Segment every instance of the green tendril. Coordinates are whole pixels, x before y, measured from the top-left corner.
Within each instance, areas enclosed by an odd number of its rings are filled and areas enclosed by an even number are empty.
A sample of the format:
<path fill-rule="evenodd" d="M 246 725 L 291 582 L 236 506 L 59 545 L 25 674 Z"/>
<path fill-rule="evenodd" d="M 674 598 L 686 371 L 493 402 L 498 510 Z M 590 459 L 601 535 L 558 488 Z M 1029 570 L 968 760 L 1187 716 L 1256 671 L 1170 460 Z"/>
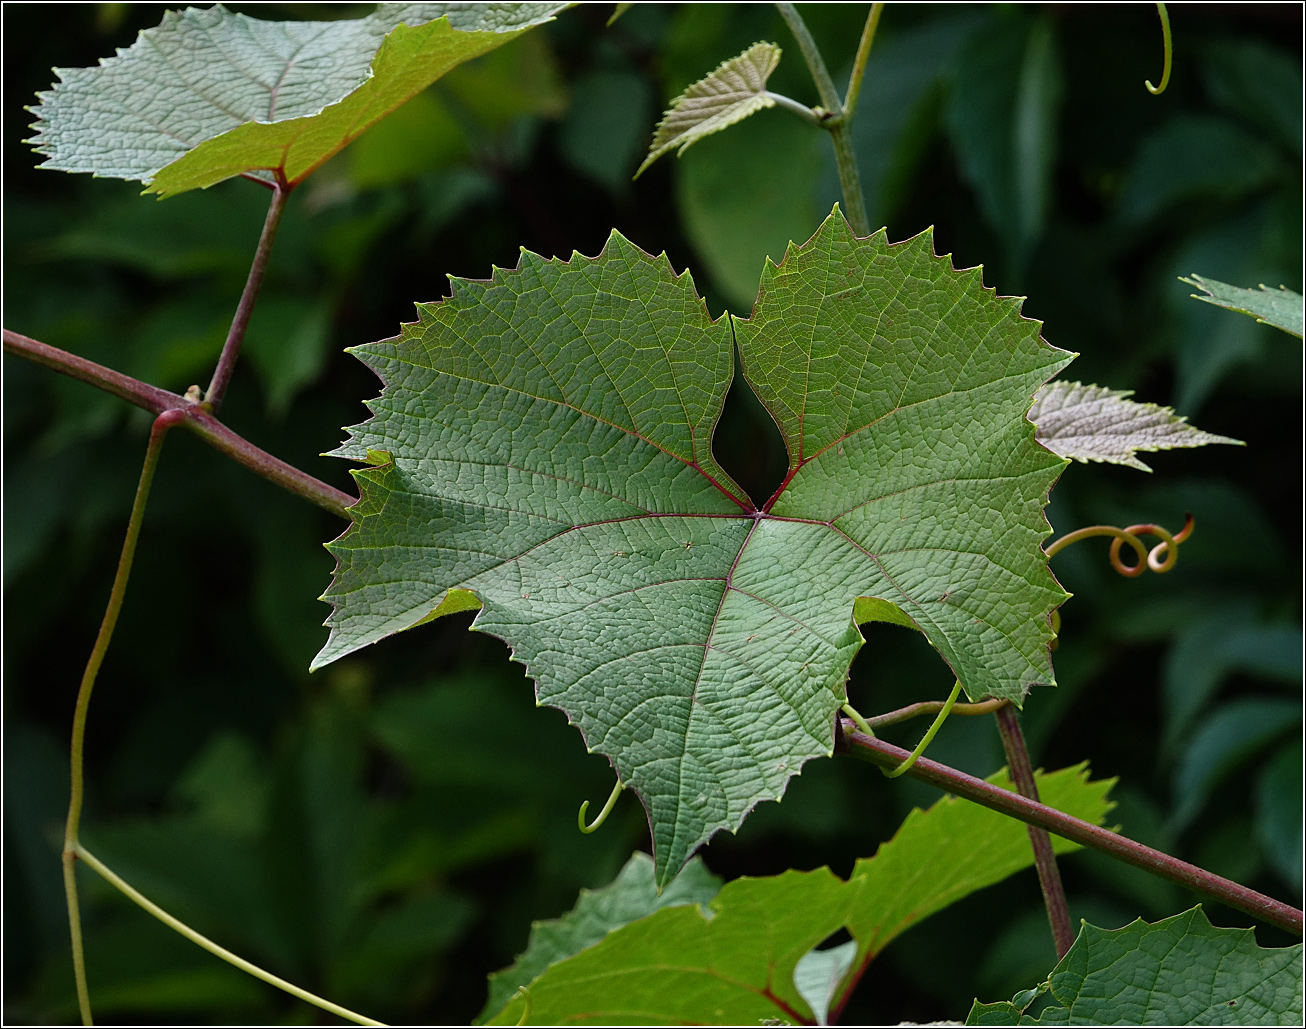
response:
<path fill-rule="evenodd" d="M 910 769 L 921 755 L 937 733 L 948 716 L 961 691 L 962 686 L 958 680 L 943 707 L 912 753 L 902 763 L 892 770 L 884 770 L 883 774 L 889 778 L 895 778 L 900 776 Z"/>
<path fill-rule="evenodd" d="M 1171 29 L 1165 3 L 1157 3 L 1156 5 L 1161 22 L 1163 34 L 1164 61 L 1162 78 L 1159 87 L 1153 85 L 1150 80 L 1145 80 L 1145 85 L 1149 92 L 1155 95 L 1160 95 L 1165 91 L 1170 80 L 1172 65 L 1172 42 Z"/>
<path fill-rule="evenodd" d="M 590 804 L 588 800 L 582 802 L 578 814 L 578 827 L 580 832 L 588 834 L 597 830 L 606 820 L 624 787 L 623 783 L 618 779 L 606 803 L 592 824 L 587 826 L 585 820 Z"/>

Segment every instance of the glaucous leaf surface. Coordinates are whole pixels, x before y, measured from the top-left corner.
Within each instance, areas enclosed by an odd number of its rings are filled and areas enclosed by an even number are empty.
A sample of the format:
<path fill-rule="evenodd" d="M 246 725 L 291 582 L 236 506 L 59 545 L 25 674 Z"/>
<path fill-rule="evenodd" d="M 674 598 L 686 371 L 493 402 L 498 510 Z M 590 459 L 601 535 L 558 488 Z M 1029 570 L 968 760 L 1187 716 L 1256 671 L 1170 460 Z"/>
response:
<path fill-rule="evenodd" d="M 1094 385 L 1059 380 L 1050 383 L 1038 392 L 1028 417 L 1037 426 L 1037 440 L 1054 453 L 1083 462 L 1098 461 L 1125 465 L 1145 471 L 1152 470 L 1134 455 L 1138 450 L 1153 451 L 1221 443 L 1241 445 L 1240 441 L 1198 430 L 1168 408 L 1127 400 L 1133 391 L 1117 391 Z"/>
<path fill-rule="evenodd" d="M 647 156 L 636 173 L 636 178 L 658 158 L 675 148 L 681 153 L 696 141 L 738 122 L 759 110 L 774 106 L 775 101 L 766 89 L 767 80 L 779 61 L 781 49 L 770 43 L 760 41 L 735 57 L 724 62 L 709 75 L 688 87 L 673 100 L 657 127 Z"/>
<path fill-rule="evenodd" d="M 885 620 L 921 629 L 973 697 L 1021 699 L 1034 682 L 1052 683 L 1049 615 L 1065 599 L 1039 546 L 1049 531 L 1042 509 L 1064 461 L 1038 445 L 1026 417 L 1034 392 L 1069 359 L 1038 337 L 1038 325 L 982 285 L 978 269 L 959 272 L 933 253 L 928 233 L 891 246 L 882 234 L 857 240 L 836 210 L 809 242 L 766 270 L 752 319 L 711 319 L 691 280 L 614 233 L 597 259 L 547 260 L 524 251 L 518 267 L 485 281 L 455 280 L 448 301 L 418 306 L 419 318 L 397 337 L 353 350 L 386 384 L 367 421 L 334 454 L 372 465 L 354 473 L 362 490 L 350 531 L 328 547 L 338 558 L 329 638 L 314 667 L 442 614 L 481 606 L 475 627 L 505 640 L 537 683 L 537 700 L 562 709 L 649 810 L 660 887 L 669 882 L 695 848 L 720 828 L 735 829 L 758 801 L 778 798 L 806 760 L 830 754 L 849 663 L 863 641 L 855 621 Z M 759 508 L 715 462 L 710 441 L 732 377 L 736 345 L 747 380 L 780 427 L 790 471 L 776 495 Z"/>
<path fill-rule="evenodd" d="M 945 796 L 927 810 L 913 809 L 893 838 L 872 857 L 859 860 L 847 882 L 825 869 L 730 881 L 709 904 L 676 907 L 656 912 L 607 935 L 602 942 L 554 964 L 530 985 L 532 1022 L 539 1024 L 678 1024 L 706 1022 L 745 1025 L 776 1017 L 796 1022 L 813 1018 L 793 978 L 800 961 L 831 934 L 844 927 L 857 943 L 851 966 L 857 976 L 896 937 L 929 914 L 1033 864 L 1025 825 L 958 798 Z M 1114 780 L 1090 782 L 1083 764 L 1037 777 L 1042 802 L 1099 825 L 1112 806 L 1105 797 Z M 513 997 L 489 1024 L 514 1024 L 522 1013 L 524 1000 Z M 835 991 L 831 1010 L 837 1013 L 849 988 L 847 981 Z M 1074 843 L 1052 837 L 1058 854 L 1080 849 Z M 1005 770 L 988 780 L 1011 790 Z"/>
<path fill-rule="evenodd" d="M 1302 339 L 1306 318 L 1302 296 L 1284 287 L 1271 289 L 1262 284 L 1259 289 L 1249 289 L 1232 286 L 1216 280 L 1205 278 L 1195 273 L 1191 276 L 1180 280 L 1203 291 L 1206 296 L 1192 295 L 1196 299 L 1255 317 L 1259 323 L 1272 325 Z"/>
<path fill-rule="evenodd" d="M 383 3 L 367 18 L 335 21 L 266 21 L 232 13 L 222 6 L 166 13 L 159 27 L 142 32 L 136 43 L 93 68 L 55 69 L 61 80 L 39 96 L 32 142 L 47 159 L 41 167 L 138 180 L 165 197 L 251 171 L 266 177 L 276 170 L 296 183 L 365 130 L 455 66 L 495 48 L 549 19 L 567 4 Z"/>
<path fill-rule="evenodd" d="M 598 943 L 610 932 L 664 908 L 708 903 L 721 889 L 721 880 L 707 869 L 700 859 L 693 858 L 660 894 L 656 885 L 654 861 L 647 855 L 637 850 L 609 886 L 594 890 L 582 890 L 574 908 L 558 919 L 533 922 L 528 947 L 510 967 L 489 975 L 489 998 L 478 1020 L 483 1021 L 503 1008 L 521 986 L 528 986 L 550 966 Z"/>
<path fill-rule="evenodd" d="M 1017 995 L 1017 1003 L 974 1004 L 967 1025 L 1301 1025 L 1303 1009 L 1302 944 L 1274 949 L 1258 947 L 1253 930 L 1213 927 L 1200 906 L 1150 925 L 1140 918 L 1118 930 L 1103 930 L 1084 922 L 1074 944 L 1043 985 Z M 1021 1014 L 1024 1007 L 1046 990 L 1056 1002 L 1035 1018 Z"/>

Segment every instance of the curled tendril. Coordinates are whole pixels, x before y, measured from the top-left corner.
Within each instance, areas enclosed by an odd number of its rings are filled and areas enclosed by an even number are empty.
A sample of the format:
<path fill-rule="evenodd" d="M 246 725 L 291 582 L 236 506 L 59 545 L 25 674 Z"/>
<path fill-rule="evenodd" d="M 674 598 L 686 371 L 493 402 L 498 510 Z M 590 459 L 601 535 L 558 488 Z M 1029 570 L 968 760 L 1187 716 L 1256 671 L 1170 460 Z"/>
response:
<path fill-rule="evenodd" d="M 585 834 L 594 833 L 606 820 L 621 793 L 624 789 L 624 784 L 618 779 L 606 803 L 592 824 L 587 825 L 585 821 L 590 804 L 588 800 L 582 802 L 578 814 L 578 827 L 580 832 Z"/>
<path fill-rule="evenodd" d="M 1183 529 L 1173 534 L 1163 527 L 1152 523 L 1133 524 L 1123 529 L 1114 526 L 1096 525 L 1077 530 L 1062 537 L 1045 548 L 1046 555 L 1050 558 L 1069 545 L 1083 539 L 1102 536 L 1113 537 L 1108 556 L 1112 567 L 1118 574 L 1127 577 L 1137 577 L 1149 569 L 1158 574 L 1168 572 L 1176 563 L 1178 546 L 1191 535 L 1194 525 L 1193 515 L 1187 513 Z M 1122 549 L 1127 543 L 1139 558 L 1135 564 L 1128 564 L 1122 558 Z M 1141 534 L 1155 536 L 1162 541 L 1149 550 L 1140 538 Z"/>
<path fill-rule="evenodd" d="M 1170 79 L 1172 67 L 1172 42 L 1170 25 L 1165 3 L 1155 3 L 1161 22 L 1163 34 L 1164 60 L 1162 79 L 1159 86 L 1153 86 L 1150 80 L 1145 80 L 1145 85 L 1149 92 L 1155 95 L 1159 95 L 1165 91 Z"/>

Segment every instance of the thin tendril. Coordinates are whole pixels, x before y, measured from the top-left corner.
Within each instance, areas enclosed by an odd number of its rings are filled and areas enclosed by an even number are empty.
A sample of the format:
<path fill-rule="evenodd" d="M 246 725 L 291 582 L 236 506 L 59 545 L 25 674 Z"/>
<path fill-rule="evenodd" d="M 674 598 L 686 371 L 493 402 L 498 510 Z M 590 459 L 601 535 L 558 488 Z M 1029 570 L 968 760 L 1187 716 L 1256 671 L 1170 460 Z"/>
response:
<path fill-rule="evenodd" d="M 921 755 L 937 733 L 949 715 L 961 690 L 961 683 L 959 679 L 955 684 L 949 698 L 944 704 L 933 722 L 914 750 L 902 763 L 892 770 L 882 770 L 885 776 L 891 778 L 899 777 L 910 769 Z"/>
<path fill-rule="evenodd" d="M 578 814 L 578 827 L 581 833 L 588 834 L 594 832 L 604 823 L 614 806 L 619 796 L 624 789 L 624 784 L 618 779 L 606 803 L 592 824 L 586 825 L 585 818 L 590 805 L 588 800 L 582 802 Z"/>
<path fill-rule="evenodd" d="M 1153 86 L 1150 80 L 1145 80 L 1145 85 L 1149 92 L 1155 95 L 1159 95 L 1165 91 L 1170 79 L 1172 67 L 1172 42 L 1171 31 L 1166 4 L 1157 2 L 1156 5 L 1161 22 L 1163 34 L 1164 58 L 1163 73 L 1160 86 Z"/>
<path fill-rule="evenodd" d="M 77 848 L 77 856 L 112 885 L 143 909 L 180 934 L 221 959 L 257 978 L 315 1006 L 361 1025 L 381 1026 L 385 1024 L 328 1001 L 268 972 L 222 947 L 193 929 L 152 902 L 110 869 L 79 844 Z"/>
<path fill-rule="evenodd" d="M 84 741 L 90 700 L 102 661 L 109 646 L 124 601 L 148 497 L 166 432 L 185 418 L 182 411 L 167 411 L 159 415 L 154 421 L 118 565 L 103 619 L 82 677 L 75 703 L 70 746 L 70 795 L 62 857 L 65 896 L 69 919 L 74 972 L 80 1015 L 84 1025 L 93 1025 L 86 974 L 75 866 L 79 845 L 78 837 L 84 794 Z"/>

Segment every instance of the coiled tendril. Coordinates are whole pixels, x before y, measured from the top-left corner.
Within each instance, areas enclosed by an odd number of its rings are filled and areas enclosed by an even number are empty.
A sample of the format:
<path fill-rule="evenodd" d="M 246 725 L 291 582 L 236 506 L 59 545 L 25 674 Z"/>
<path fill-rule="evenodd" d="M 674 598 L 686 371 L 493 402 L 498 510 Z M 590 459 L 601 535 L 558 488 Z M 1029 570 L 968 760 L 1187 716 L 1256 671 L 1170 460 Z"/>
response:
<path fill-rule="evenodd" d="M 1194 525 L 1193 515 L 1188 513 L 1182 530 L 1173 534 L 1162 526 L 1151 523 L 1134 524 L 1122 529 L 1114 526 L 1098 525 L 1086 527 L 1067 534 L 1044 549 L 1048 559 L 1070 544 L 1092 537 L 1107 536 L 1113 537 L 1109 552 L 1111 567 L 1119 574 L 1126 577 L 1137 577 L 1148 569 L 1158 574 L 1168 572 L 1176 563 L 1178 546 L 1191 535 Z M 1129 564 L 1122 559 L 1122 549 L 1126 543 L 1133 549 L 1138 558 L 1137 563 Z M 1162 541 L 1148 550 L 1140 538 L 1141 534 L 1155 536 Z"/>

